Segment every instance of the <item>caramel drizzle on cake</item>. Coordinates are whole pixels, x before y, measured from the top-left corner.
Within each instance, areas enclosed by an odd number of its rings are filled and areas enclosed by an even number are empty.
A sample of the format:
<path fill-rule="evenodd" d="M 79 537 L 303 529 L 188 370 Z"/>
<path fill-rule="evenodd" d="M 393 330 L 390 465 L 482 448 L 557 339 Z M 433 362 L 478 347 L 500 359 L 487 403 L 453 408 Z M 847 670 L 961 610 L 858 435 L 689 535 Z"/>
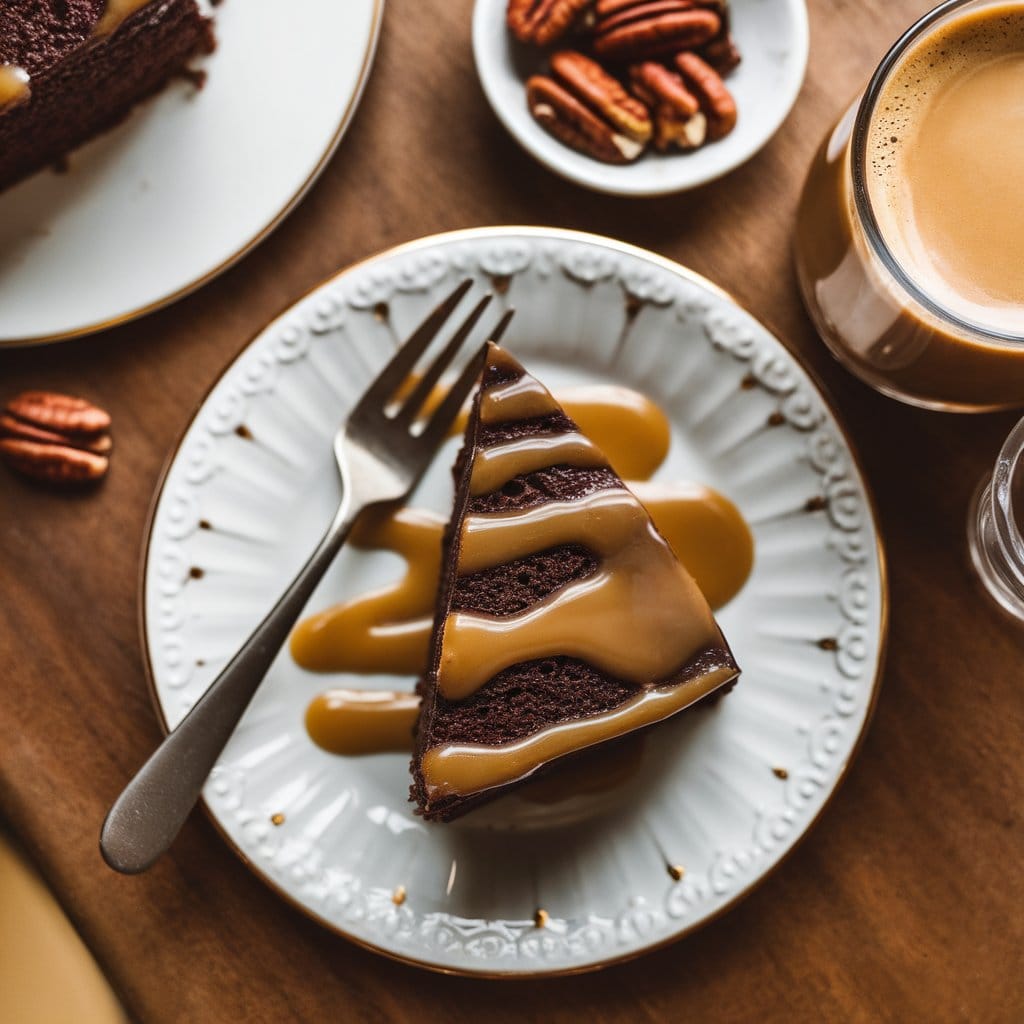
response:
<path fill-rule="evenodd" d="M 501 616 L 450 610 L 443 624 L 442 652 L 437 672 L 437 690 L 447 701 L 464 701 L 504 669 L 524 662 L 556 656 L 573 657 L 638 686 L 637 695 L 606 713 L 552 726 L 507 745 L 447 744 L 423 752 L 422 774 L 430 798 L 473 793 L 520 779 L 546 762 L 668 717 L 735 677 L 733 664 L 714 666 L 683 683 L 657 688 L 678 674 L 701 653 L 722 646 L 722 637 L 701 591 L 654 528 L 644 507 L 626 487 L 612 486 L 575 500 L 549 502 L 513 512 L 469 514 L 460 527 L 458 573 L 465 576 L 565 544 L 581 544 L 600 558 L 600 569 L 559 589 L 517 615 Z M 496 492 L 519 476 L 559 466 L 608 466 L 598 448 L 576 431 L 526 435 L 476 452 L 468 489 L 473 496 Z M 480 400 L 479 418 L 485 428 L 561 412 L 547 390 L 501 350 L 492 350 L 489 365 L 515 378 L 487 389 Z"/>
<path fill-rule="evenodd" d="M 670 688 L 647 688 L 627 702 L 606 713 L 553 726 L 513 743 L 500 746 L 457 744 L 438 746 L 425 752 L 422 759 L 422 770 L 431 800 L 451 794 L 463 795 L 475 793 L 523 778 L 547 762 L 663 720 L 682 710 L 731 680 L 738 674 L 732 667 L 720 667 L 689 681 Z"/>
<path fill-rule="evenodd" d="M 647 397 L 625 388 L 602 385 L 569 387 L 555 392 L 558 405 L 578 424 L 583 424 L 620 476 L 630 478 L 627 485 L 649 512 L 658 530 L 693 577 L 713 609 L 723 606 L 742 588 L 753 566 L 753 536 L 739 511 L 727 498 L 702 484 L 678 481 L 657 483 L 647 480 L 668 455 L 670 440 L 665 414 Z M 302 621 L 291 637 L 291 653 L 299 665 L 308 671 L 423 675 L 426 668 L 435 601 L 441 569 L 441 542 L 446 520 L 425 509 L 403 508 L 362 515 L 348 542 L 359 550 L 385 550 L 400 556 L 406 564 L 406 573 L 392 584 L 319 611 Z M 515 381 L 501 386 L 503 409 L 525 419 L 542 415 L 551 406 L 549 395 L 538 405 L 536 382 L 529 378 L 524 386 Z M 453 436 L 464 432 L 468 416 L 465 411 L 452 429 Z M 447 392 L 439 386 L 433 408 Z"/>
<path fill-rule="evenodd" d="M 700 484 L 679 481 L 652 483 L 648 479 L 668 456 L 671 440 L 667 416 L 650 398 L 627 388 L 604 385 L 563 387 L 552 396 L 531 377 L 522 377 L 485 387 L 478 402 L 487 418 L 498 404 L 505 421 L 542 419 L 556 407 L 587 433 L 650 514 L 657 529 L 694 578 L 713 609 L 722 606 L 741 589 L 752 568 L 753 538 L 739 510 L 724 496 Z M 442 558 L 444 519 L 423 509 L 403 508 L 362 516 L 349 541 L 359 549 L 392 551 L 405 561 L 405 573 L 390 584 L 315 613 L 300 624 L 292 638 L 292 652 L 301 667 L 315 672 L 424 675 L 427 665 Z M 305 722 L 308 735 L 320 748 L 337 755 L 354 756 L 412 750 L 419 697 L 410 693 L 345 688 L 320 693 L 308 706 Z M 524 798 L 541 802 L 604 788 L 594 782 L 602 771 L 613 770 L 619 780 L 629 751 L 640 750 L 641 735 L 628 747 L 617 744 L 613 755 L 602 756 L 598 750 L 523 791 Z M 459 563 L 463 577 L 476 571 L 474 548 L 478 539 L 476 528 L 461 529 Z M 634 728 L 650 713 L 664 718 L 669 706 L 655 698 L 628 721 L 624 715 L 612 721 L 613 729 Z M 494 529 L 505 516 L 474 517 L 479 529 Z M 452 429 L 452 436 L 465 432 L 470 415 L 465 409 Z M 439 385 L 428 401 L 428 409 L 436 408 L 447 392 Z M 699 699 L 700 690 L 692 686 L 680 700 Z M 615 487 L 604 498 L 621 499 L 624 492 Z M 446 756 L 457 773 L 456 747 Z M 538 757 L 539 745 L 516 755 Z M 604 499 L 594 499 L 597 514 L 603 514 Z M 554 517 L 549 529 L 566 520 Z M 469 740 L 452 739 L 451 743 L 465 745 Z"/>
<path fill-rule="evenodd" d="M 467 516 L 463 524 L 459 574 L 477 572 L 561 545 L 579 543 L 602 559 L 599 572 L 562 588 L 517 616 L 499 617 L 454 611 L 445 622 L 444 649 L 438 680 L 439 691 L 447 700 L 465 699 L 503 669 L 525 661 L 563 655 L 578 658 L 606 672 L 641 686 L 668 678 L 698 652 L 716 641 L 718 634 L 711 612 L 694 582 L 653 527 L 645 510 L 629 491 L 617 487 L 569 502 L 551 502 L 516 513 Z M 679 607 L 700 609 L 680 622 Z"/>
<path fill-rule="evenodd" d="M 577 431 L 557 435 L 530 437 L 508 442 L 480 452 L 475 463 L 470 483 L 470 494 L 474 497 L 494 492 L 516 477 L 559 465 L 566 465 L 581 468 L 593 468 L 607 465 L 607 461 L 593 443 Z"/>
<path fill-rule="evenodd" d="M 131 16 L 154 0 L 107 0 L 102 15 L 95 25 L 92 32 L 92 39 L 112 34 Z"/>
<path fill-rule="evenodd" d="M 0 64 L 0 111 L 28 99 L 31 94 L 30 77 L 24 69 L 12 64 Z"/>

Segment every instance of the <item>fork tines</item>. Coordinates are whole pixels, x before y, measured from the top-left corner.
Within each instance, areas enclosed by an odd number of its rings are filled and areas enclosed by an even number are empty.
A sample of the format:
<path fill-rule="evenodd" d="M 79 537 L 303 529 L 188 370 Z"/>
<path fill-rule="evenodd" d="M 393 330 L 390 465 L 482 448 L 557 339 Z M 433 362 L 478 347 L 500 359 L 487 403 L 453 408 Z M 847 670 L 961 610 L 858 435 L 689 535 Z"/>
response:
<path fill-rule="evenodd" d="M 483 296 L 460 324 L 444 347 L 418 378 L 408 395 L 401 394 L 417 363 L 443 328 L 474 283 L 471 278 L 459 284 L 421 323 L 383 369 L 353 411 L 352 418 L 378 414 L 388 408 L 388 417 L 411 428 L 443 374 L 450 368 L 493 298 L 490 293 Z M 428 443 L 437 443 L 450 426 L 473 387 L 483 363 L 486 344 L 465 366 L 419 434 Z M 489 341 L 499 341 L 513 317 L 513 310 L 508 310 L 487 336 Z"/>

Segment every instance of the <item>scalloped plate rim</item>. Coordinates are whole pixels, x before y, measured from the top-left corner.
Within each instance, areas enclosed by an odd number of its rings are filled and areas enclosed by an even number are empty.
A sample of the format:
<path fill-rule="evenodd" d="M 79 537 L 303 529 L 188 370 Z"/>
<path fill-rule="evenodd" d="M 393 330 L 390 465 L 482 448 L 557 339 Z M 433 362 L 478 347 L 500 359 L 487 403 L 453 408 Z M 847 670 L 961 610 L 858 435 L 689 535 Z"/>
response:
<path fill-rule="evenodd" d="M 206 816 L 245 865 L 288 903 L 319 924 L 359 946 L 396 961 L 437 973 L 497 979 L 564 976 L 590 972 L 629 961 L 677 941 L 718 919 L 766 881 L 788 859 L 829 807 L 864 742 L 879 696 L 888 640 L 889 608 L 887 565 L 875 500 L 858 454 L 821 381 L 801 359 L 718 285 L 667 258 L 633 245 L 585 232 L 530 226 L 498 226 L 451 231 L 421 238 L 379 251 L 340 270 L 307 292 L 249 340 L 227 364 L 192 412 L 173 450 L 168 455 L 156 486 L 146 524 L 139 578 L 139 624 L 146 681 L 160 725 L 166 732 L 167 720 L 159 692 L 148 635 L 146 587 L 154 533 L 166 485 L 189 434 L 216 388 L 239 364 L 254 343 L 278 327 L 303 303 L 359 268 L 416 251 L 463 240 L 524 237 L 595 245 L 648 261 L 726 301 L 754 323 L 791 358 L 819 396 L 845 444 L 865 498 L 871 530 L 871 553 L 876 560 L 879 600 L 879 632 L 868 698 L 861 723 L 819 809 L 805 822 L 781 856 L 709 914 L 687 924 L 676 931 L 621 954 L 573 965 L 538 970 L 477 968 L 411 956 L 358 935 L 318 913 L 259 866 L 230 834 L 205 796 L 201 803 Z"/>

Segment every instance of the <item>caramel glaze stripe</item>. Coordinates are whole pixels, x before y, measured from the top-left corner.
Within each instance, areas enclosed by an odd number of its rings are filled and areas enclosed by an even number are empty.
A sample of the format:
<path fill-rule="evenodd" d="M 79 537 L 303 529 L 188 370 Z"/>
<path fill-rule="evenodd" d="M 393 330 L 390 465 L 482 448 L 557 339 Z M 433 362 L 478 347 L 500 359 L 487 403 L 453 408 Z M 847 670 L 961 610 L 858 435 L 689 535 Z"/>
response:
<path fill-rule="evenodd" d="M 470 495 L 477 496 L 494 492 L 516 477 L 557 465 L 566 465 L 583 468 L 605 467 L 609 464 L 599 449 L 587 438 L 575 431 L 550 435 L 531 436 L 503 443 L 477 453 L 470 481 Z"/>
<path fill-rule="evenodd" d="M 510 552 L 539 551 L 551 547 L 553 538 L 575 539 L 604 556 L 597 572 L 562 588 L 518 614 L 500 617 L 457 611 L 449 614 L 445 622 L 437 688 L 448 701 L 464 700 L 501 671 L 518 663 L 555 656 L 575 657 L 614 676 L 647 687 L 667 679 L 700 651 L 721 643 L 721 635 L 702 593 L 651 523 L 645 510 L 627 489 L 601 493 L 579 501 L 551 503 L 510 514 L 499 514 L 477 537 L 488 534 L 487 541 L 472 539 L 469 555 L 477 564 L 502 565 Z"/>
<path fill-rule="evenodd" d="M 633 495 L 623 488 L 601 490 L 581 499 L 551 502 L 530 508 L 508 512 L 466 515 L 461 527 L 458 570 L 460 575 L 467 576 L 551 548 L 568 544 L 582 544 L 599 557 L 610 558 L 633 537 L 642 514 Z"/>
<path fill-rule="evenodd" d="M 153 1 L 151 0 L 107 0 L 103 13 L 93 28 L 92 35 L 94 39 L 112 34 L 131 16 Z"/>
<path fill-rule="evenodd" d="M 525 375 L 516 380 L 494 386 L 483 394 L 480 407 L 480 419 L 486 426 L 550 415 L 562 411 L 546 388 L 529 375 Z"/>
<path fill-rule="evenodd" d="M 31 93 L 29 74 L 19 67 L 9 64 L 0 64 L 0 110 L 13 106 L 28 98 Z"/>
<path fill-rule="evenodd" d="M 475 793 L 522 779 L 542 765 L 565 755 L 609 740 L 670 717 L 728 682 L 736 673 L 732 667 L 719 667 L 689 682 L 663 689 L 648 689 L 612 711 L 543 729 L 515 743 L 498 746 L 449 744 L 428 749 L 422 759 L 422 771 L 429 799 L 433 801 L 448 796 Z"/>

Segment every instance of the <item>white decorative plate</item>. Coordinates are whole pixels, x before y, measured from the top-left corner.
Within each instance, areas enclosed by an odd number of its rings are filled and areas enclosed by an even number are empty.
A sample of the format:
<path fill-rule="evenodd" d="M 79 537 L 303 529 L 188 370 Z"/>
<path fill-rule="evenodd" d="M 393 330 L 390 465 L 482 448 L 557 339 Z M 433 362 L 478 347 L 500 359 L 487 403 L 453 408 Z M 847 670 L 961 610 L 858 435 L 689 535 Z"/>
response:
<path fill-rule="evenodd" d="M 576 152 L 553 138 L 534 121 L 527 108 L 524 84 L 529 76 L 544 69 L 546 54 L 536 48 L 524 46 L 513 39 L 505 26 L 506 0 L 476 0 L 473 27 L 473 46 L 478 75 L 490 105 L 511 135 L 542 164 L 565 178 L 598 191 L 622 195 L 659 195 L 684 191 L 716 179 L 748 160 L 767 143 L 784 121 L 796 99 L 804 79 L 809 49 L 808 17 L 804 0 L 732 0 L 732 31 L 743 56 L 742 64 L 726 80 L 736 99 L 739 115 L 736 129 L 723 140 L 708 144 L 693 153 L 649 154 L 627 166 L 608 165 Z"/>
<path fill-rule="evenodd" d="M 625 785 L 628 809 L 599 813 L 574 826 L 494 834 L 469 817 L 453 825 L 426 825 L 407 802 L 408 758 L 395 753 L 348 759 L 324 753 L 309 741 L 302 720 L 307 703 L 329 685 L 410 687 L 412 679 L 312 675 L 281 653 L 205 789 L 206 805 L 228 839 L 267 882 L 324 924 L 380 952 L 435 969 L 467 973 L 531 975 L 590 969 L 637 954 L 698 927 L 749 891 L 788 853 L 826 805 L 858 745 L 877 692 L 886 621 L 884 570 L 871 502 L 845 435 L 821 393 L 785 347 L 716 287 L 667 260 L 620 243 L 555 229 L 497 228 L 465 231 L 418 241 L 357 264 L 314 291 L 262 332 L 217 381 L 170 463 L 153 516 L 144 573 L 144 636 L 156 697 L 166 725 L 176 725 L 291 578 L 328 522 L 340 495 L 329 442 L 335 428 L 401 338 L 466 274 L 517 308 L 507 346 L 549 384 L 618 382 L 646 392 L 664 407 L 673 425 L 673 450 L 656 478 L 702 480 L 733 498 L 749 521 L 756 539 L 756 565 L 746 587 L 718 616 L 745 673 L 736 689 L 715 707 L 678 718 L 650 733 L 640 774 Z M 310 603 L 313 610 L 397 578 L 400 564 L 393 555 L 345 550 Z M 428 472 L 412 503 L 448 512 L 453 440 Z M 533 922 L 538 907 L 549 915 L 543 928 Z M 677 881 L 666 865 L 686 868 Z"/>
<path fill-rule="evenodd" d="M 219 274 L 267 236 L 297 203 L 325 167 L 355 109 L 370 70 L 385 0 L 228 0 L 214 9 L 218 47 L 213 55 L 193 63 L 209 73 L 202 91 L 180 81 L 138 108 L 124 123 L 73 153 L 69 174 L 39 173 L 0 195 L 0 345 L 58 340 L 115 325 L 171 302 Z"/>

